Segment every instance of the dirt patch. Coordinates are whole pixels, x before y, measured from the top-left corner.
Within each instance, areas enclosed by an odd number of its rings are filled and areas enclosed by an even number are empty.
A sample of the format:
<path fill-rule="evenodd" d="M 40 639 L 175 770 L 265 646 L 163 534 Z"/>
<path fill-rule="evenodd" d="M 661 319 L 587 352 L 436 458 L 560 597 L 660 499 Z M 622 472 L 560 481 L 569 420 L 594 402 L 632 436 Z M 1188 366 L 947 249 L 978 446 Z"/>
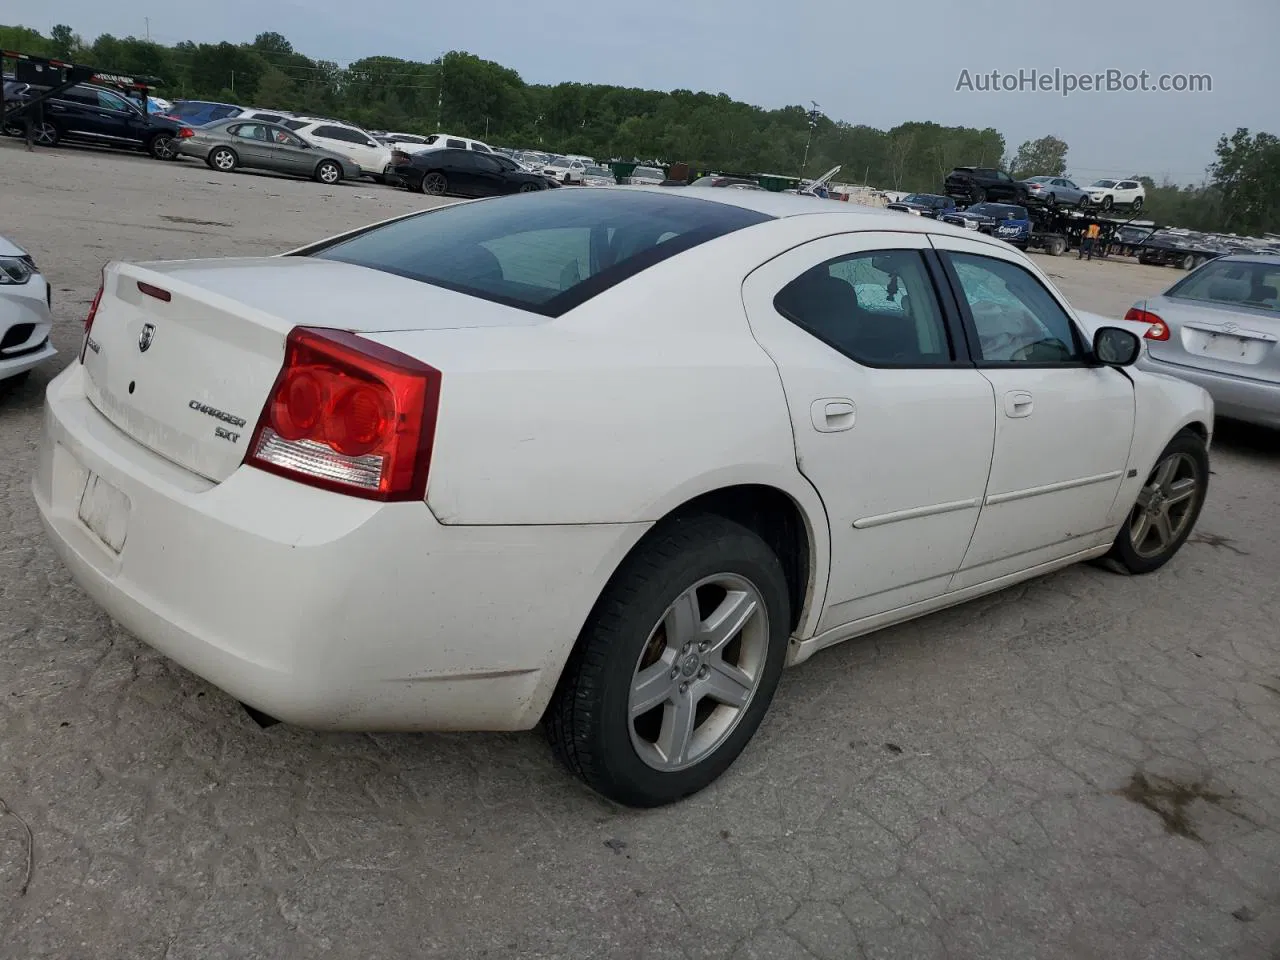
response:
<path fill-rule="evenodd" d="M 207 220 L 171 215 L 160 215 L 160 219 L 166 220 L 175 223 L 203 226 L 222 227 L 231 227 L 233 224 L 217 221 Z"/>
<path fill-rule="evenodd" d="M 1171 834 L 1201 841 L 1190 819 L 1189 808 L 1194 801 L 1198 800 L 1220 807 L 1231 799 L 1228 795 L 1210 791 L 1204 782 L 1182 783 L 1154 775 L 1135 772 L 1126 786 L 1114 793 L 1142 806 L 1159 816 L 1167 832 Z"/>

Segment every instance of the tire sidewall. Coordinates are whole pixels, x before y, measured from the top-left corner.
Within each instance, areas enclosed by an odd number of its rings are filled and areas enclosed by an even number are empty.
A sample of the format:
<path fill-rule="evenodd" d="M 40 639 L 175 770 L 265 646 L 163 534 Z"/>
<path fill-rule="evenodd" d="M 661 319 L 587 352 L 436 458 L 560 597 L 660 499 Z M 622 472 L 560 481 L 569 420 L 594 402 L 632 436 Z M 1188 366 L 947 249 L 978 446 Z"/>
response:
<path fill-rule="evenodd" d="M 732 522 L 714 518 L 724 526 L 723 532 L 670 561 L 662 571 L 660 588 L 632 591 L 624 622 L 618 623 L 596 706 L 599 712 L 591 746 L 613 788 L 608 792 L 633 806 L 651 806 L 678 800 L 705 788 L 731 766 L 758 728 L 776 690 L 785 661 L 789 637 L 790 606 L 784 572 L 772 551 L 757 534 Z M 639 757 L 631 741 L 628 701 L 636 665 L 650 632 L 677 596 L 699 580 L 718 573 L 732 573 L 747 578 L 761 594 L 769 626 L 769 645 L 761 680 L 744 714 L 726 740 L 709 756 L 685 770 L 666 773 L 651 768 Z M 625 591 L 628 578 L 624 570 L 619 587 Z"/>
<path fill-rule="evenodd" d="M 1150 573 L 1165 565 L 1180 549 L 1193 532 L 1208 495 L 1210 471 L 1208 453 L 1203 441 L 1189 430 L 1183 430 L 1176 435 L 1163 450 L 1152 465 L 1151 471 L 1171 454 L 1180 452 L 1190 455 L 1197 464 L 1199 487 L 1197 500 L 1193 507 L 1190 520 L 1178 538 L 1157 557 L 1140 557 L 1133 548 L 1129 532 L 1133 506 L 1127 511 L 1109 556 L 1117 560 L 1130 572 L 1136 574 Z M 1143 480 L 1144 488 L 1150 475 L 1151 470 Z"/>
<path fill-rule="evenodd" d="M 209 158 L 209 163 L 212 168 L 220 172 L 233 172 L 238 163 L 238 159 L 233 151 L 225 147 L 219 147 L 210 153 Z M 228 168 L 223 168 L 218 166 L 214 158 L 223 153 L 230 155 L 232 159 L 232 165 Z"/>
<path fill-rule="evenodd" d="M 342 172 L 335 162 L 326 160 L 318 165 L 316 171 L 316 177 L 321 183 L 329 186 L 336 185 L 342 178 Z M 338 176 L 332 180 L 326 180 L 323 175 L 323 170 L 336 168 L 338 171 Z"/>

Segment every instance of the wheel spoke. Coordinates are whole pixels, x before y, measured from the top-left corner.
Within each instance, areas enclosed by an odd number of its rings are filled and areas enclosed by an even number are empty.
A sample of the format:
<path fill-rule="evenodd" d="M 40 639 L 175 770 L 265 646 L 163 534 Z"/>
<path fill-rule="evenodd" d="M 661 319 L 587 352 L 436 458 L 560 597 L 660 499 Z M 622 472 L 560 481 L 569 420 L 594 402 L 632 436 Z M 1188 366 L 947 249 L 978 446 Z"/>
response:
<path fill-rule="evenodd" d="M 1173 532 L 1167 512 L 1162 511 L 1155 516 L 1152 521 L 1152 526 L 1160 543 L 1161 550 L 1172 542 L 1174 538 Z"/>
<path fill-rule="evenodd" d="M 747 705 L 754 687 L 754 681 L 743 670 L 716 657 L 708 663 L 709 673 L 700 690 L 701 696 L 708 696 L 725 705 L 741 709 Z"/>
<path fill-rule="evenodd" d="M 671 765 L 681 764 L 686 761 L 693 736 L 696 714 L 693 699 L 686 695 L 677 695 L 674 699 L 664 710 L 661 731 L 655 745 L 665 761 Z"/>
<path fill-rule="evenodd" d="M 758 609 L 754 596 L 747 591 L 728 591 L 725 597 L 717 608 L 703 624 L 699 643 L 705 643 L 708 653 L 718 651 L 738 635 L 746 624 Z"/>
<path fill-rule="evenodd" d="M 1131 542 L 1134 549 L 1140 551 L 1150 531 L 1150 518 L 1147 512 L 1143 509 L 1139 514 L 1131 528 Z"/>
<path fill-rule="evenodd" d="M 680 595 L 668 610 L 664 618 L 666 633 L 667 645 L 677 651 L 686 644 L 697 640 L 701 625 L 701 617 L 697 597 L 696 589 L 690 589 Z"/>
<path fill-rule="evenodd" d="M 671 664 L 664 657 L 638 673 L 634 678 L 630 694 L 629 710 L 632 719 L 644 715 L 669 699 L 674 692 L 675 682 L 670 678 Z"/>
<path fill-rule="evenodd" d="M 1194 496 L 1198 485 L 1194 478 L 1186 478 L 1172 483 L 1167 498 L 1166 503 L 1171 506 L 1187 501 Z"/>
<path fill-rule="evenodd" d="M 1175 456 L 1170 456 L 1158 466 L 1154 482 L 1154 486 L 1163 491 L 1167 492 L 1174 475 L 1179 462 L 1179 458 Z"/>

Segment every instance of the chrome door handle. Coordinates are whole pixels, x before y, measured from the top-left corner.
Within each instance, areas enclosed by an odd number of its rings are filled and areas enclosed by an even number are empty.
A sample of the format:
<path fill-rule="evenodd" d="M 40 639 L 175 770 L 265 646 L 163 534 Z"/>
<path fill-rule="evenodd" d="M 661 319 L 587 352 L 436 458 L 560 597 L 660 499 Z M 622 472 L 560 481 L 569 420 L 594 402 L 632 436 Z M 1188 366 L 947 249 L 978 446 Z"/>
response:
<path fill-rule="evenodd" d="M 853 427 L 856 417 L 856 408 L 853 402 L 845 398 L 823 398 L 814 401 L 811 405 L 811 421 L 816 431 L 825 433 L 845 431 Z"/>

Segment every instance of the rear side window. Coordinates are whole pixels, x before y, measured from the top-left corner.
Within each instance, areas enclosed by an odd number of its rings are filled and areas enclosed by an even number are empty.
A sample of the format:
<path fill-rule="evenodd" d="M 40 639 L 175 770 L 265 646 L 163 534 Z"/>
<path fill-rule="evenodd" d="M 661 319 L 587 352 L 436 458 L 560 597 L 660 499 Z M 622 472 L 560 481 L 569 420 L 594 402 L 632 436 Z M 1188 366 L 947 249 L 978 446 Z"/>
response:
<path fill-rule="evenodd" d="M 1169 289 L 1165 296 L 1230 305 L 1238 305 L 1275 311 L 1280 310 L 1280 263 L 1220 259 L 1209 263 L 1192 273 Z"/>
<path fill-rule="evenodd" d="M 284 125 L 291 130 L 299 130 L 310 125 L 310 121 L 302 120 L 292 120 L 288 121 L 285 121 Z"/>
<path fill-rule="evenodd" d="M 454 149 L 465 149 L 466 145 L 465 141 L 454 139 L 448 139 L 446 142 L 446 147 Z"/>
<path fill-rule="evenodd" d="M 470 149 L 477 152 L 488 153 L 492 152 L 487 147 L 482 144 L 473 142 L 470 146 Z"/>
<path fill-rule="evenodd" d="M 551 317 L 562 314 L 656 263 L 713 239 L 772 218 L 759 212 L 684 196 L 657 196 L 645 193 L 558 190 L 534 192 L 492 201 L 452 205 L 378 227 L 308 254 L 372 268 Z"/>

